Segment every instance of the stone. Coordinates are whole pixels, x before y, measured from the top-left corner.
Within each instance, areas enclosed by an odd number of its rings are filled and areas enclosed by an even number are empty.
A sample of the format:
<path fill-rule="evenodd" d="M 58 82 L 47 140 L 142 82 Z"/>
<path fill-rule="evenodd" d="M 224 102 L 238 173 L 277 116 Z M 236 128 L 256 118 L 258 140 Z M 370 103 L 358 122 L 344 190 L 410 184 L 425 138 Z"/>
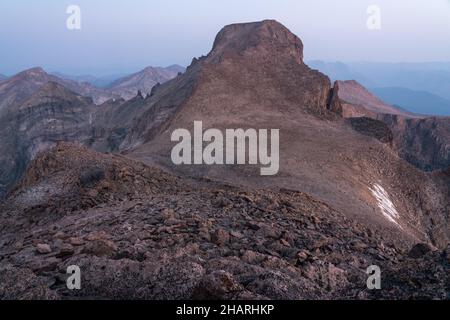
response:
<path fill-rule="evenodd" d="M 43 254 L 47 254 L 52 252 L 52 251 L 51 247 L 47 244 L 40 243 L 36 245 L 36 249 L 38 253 Z"/>

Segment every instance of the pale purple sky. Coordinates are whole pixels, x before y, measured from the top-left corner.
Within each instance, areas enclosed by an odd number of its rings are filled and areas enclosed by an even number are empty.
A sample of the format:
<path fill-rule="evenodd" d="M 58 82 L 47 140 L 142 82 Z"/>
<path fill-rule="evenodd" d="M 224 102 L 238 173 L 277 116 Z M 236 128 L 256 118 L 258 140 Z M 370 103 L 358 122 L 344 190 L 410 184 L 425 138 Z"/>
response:
<path fill-rule="evenodd" d="M 334 61 L 371 61 L 396 62 L 450 61 L 450 0 L 444 0 L 269 0 L 90 0 L 0 0 L 0 72 L 9 75 L 32 66 L 42 66 L 48 71 L 58 71 L 75 74 L 92 74 L 97 75 L 132 72 L 149 65 L 162 66 L 173 64 L 188 65 L 193 57 L 208 53 L 216 34 L 225 24 L 271 19 L 275 19 L 284 24 L 303 40 L 305 47 L 305 60 L 320 59 Z M 81 6 L 81 30 L 69 31 L 66 27 L 66 8 L 72 4 Z M 367 6 L 377 4 L 381 10 L 381 30 L 374 31 L 367 28 Z"/>

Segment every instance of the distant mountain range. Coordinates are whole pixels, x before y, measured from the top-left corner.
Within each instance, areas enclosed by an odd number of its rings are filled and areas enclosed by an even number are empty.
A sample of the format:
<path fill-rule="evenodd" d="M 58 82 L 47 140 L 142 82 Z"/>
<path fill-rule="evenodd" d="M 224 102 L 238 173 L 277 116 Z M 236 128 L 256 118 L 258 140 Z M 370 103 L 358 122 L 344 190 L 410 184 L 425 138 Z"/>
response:
<path fill-rule="evenodd" d="M 407 108 L 408 111 L 416 113 L 431 115 L 447 116 L 450 115 L 450 101 L 441 97 L 425 91 L 417 91 L 400 87 L 388 87 L 384 88 L 371 88 L 370 91 L 372 92 L 385 102 L 392 105 L 396 105 Z"/>
<path fill-rule="evenodd" d="M 5 79 L 8 77 L 2 74 L 0 74 L 0 81 Z"/>
<path fill-rule="evenodd" d="M 166 82 L 171 79 L 175 78 L 178 74 L 184 72 L 185 68 L 177 65 L 173 65 L 167 68 L 155 67 L 148 67 L 138 72 L 118 79 L 108 85 L 107 88 L 116 94 L 127 100 L 135 96 L 137 90 L 144 94 L 149 94 L 154 86 L 159 83 L 161 84 Z"/>
<path fill-rule="evenodd" d="M 340 62 L 327 62 L 315 60 L 307 63 L 313 68 L 317 69 L 326 74 L 333 80 L 356 80 L 388 103 L 395 104 L 411 112 L 432 115 L 450 115 L 450 63 L 387 63 L 353 62 L 344 63 Z"/>
<path fill-rule="evenodd" d="M 396 106 L 388 105 L 382 101 L 354 80 L 347 81 L 336 81 L 335 85 L 340 100 L 339 111 L 343 117 L 348 119 L 354 128 L 361 133 L 376 136 L 385 131 L 371 120 L 366 120 L 370 118 L 389 127 L 390 133 L 383 138 L 392 139 L 391 144 L 401 157 L 422 170 L 429 170 L 444 169 L 449 167 L 450 123 L 450 117 L 431 117 L 408 112 Z"/>

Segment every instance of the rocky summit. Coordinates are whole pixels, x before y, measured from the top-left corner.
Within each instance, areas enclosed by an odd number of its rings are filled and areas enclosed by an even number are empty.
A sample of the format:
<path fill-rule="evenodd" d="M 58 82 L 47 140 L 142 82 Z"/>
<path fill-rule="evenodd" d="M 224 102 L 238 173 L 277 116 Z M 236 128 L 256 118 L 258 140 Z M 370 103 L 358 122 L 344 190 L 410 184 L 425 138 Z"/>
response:
<path fill-rule="evenodd" d="M 450 177 L 449 138 L 450 118 L 433 118 L 408 113 L 383 103 L 354 81 L 331 83 L 327 76 L 308 67 L 303 60 L 303 44 L 298 37 L 273 19 L 259 22 L 228 25 L 219 32 L 209 53 L 193 60 L 184 73 L 127 99 L 113 97 L 99 105 L 88 96 L 55 81 L 35 82 L 33 74 L 0 81 L 0 122 L 3 128 L 0 140 L 0 184 L 3 200 L 0 205 L 0 299 L 406 299 L 450 299 Z M 260 176 L 258 167 L 247 165 L 175 165 L 171 160 L 172 131 L 183 128 L 191 132 L 194 121 L 202 121 L 204 129 L 280 129 L 279 172 L 273 176 Z M 83 276 L 80 290 L 70 290 L 67 285 L 69 266 L 77 266 Z M 368 267 L 380 267 L 382 290 L 371 290 L 367 285 Z M 154 69 L 147 69 L 141 74 L 125 78 L 115 84 L 123 89 Z"/>

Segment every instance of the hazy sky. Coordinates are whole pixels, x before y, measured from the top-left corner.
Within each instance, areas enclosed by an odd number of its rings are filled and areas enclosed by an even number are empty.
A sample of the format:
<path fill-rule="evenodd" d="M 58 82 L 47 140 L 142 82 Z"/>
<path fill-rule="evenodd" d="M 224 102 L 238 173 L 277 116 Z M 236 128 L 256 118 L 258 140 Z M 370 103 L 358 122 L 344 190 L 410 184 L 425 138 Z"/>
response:
<path fill-rule="evenodd" d="M 0 73 L 9 74 L 34 66 L 42 66 L 48 71 L 60 71 L 75 74 L 110 74 L 136 71 L 148 65 L 163 66 L 175 64 L 188 65 L 192 57 L 208 53 L 216 34 L 225 24 L 274 18 L 284 24 L 304 41 L 306 60 L 319 59 L 334 61 L 384 61 L 397 62 L 450 61 L 450 0 L 220 0 L 1 0 L 0 5 Z M 81 30 L 67 30 L 66 23 L 68 16 L 66 10 L 69 5 L 78 5 L 81 9 Z M 368 30 L 366 23 L 368 18 L 367 7 L 373 4 L 378 5 L 381 10 L 381 30 Z"/>

